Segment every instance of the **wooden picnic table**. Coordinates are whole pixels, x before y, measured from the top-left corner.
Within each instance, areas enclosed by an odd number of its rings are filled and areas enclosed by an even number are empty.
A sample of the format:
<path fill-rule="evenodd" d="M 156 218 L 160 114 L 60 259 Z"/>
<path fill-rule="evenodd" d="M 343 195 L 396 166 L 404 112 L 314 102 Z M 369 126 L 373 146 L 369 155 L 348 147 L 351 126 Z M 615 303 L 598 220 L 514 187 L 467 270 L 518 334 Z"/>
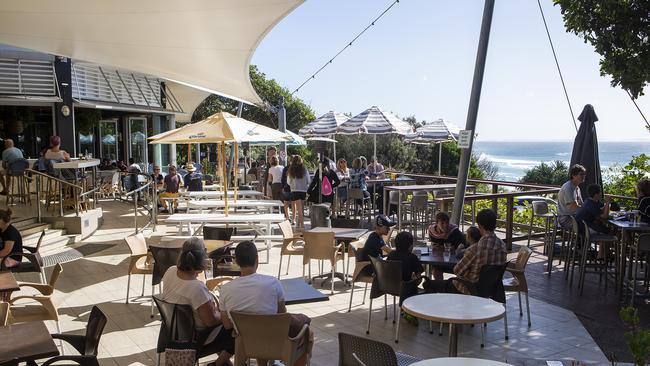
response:
<path fill-rule="evenodd" d="M 59 352 L 44 322 L 40 321 L 35 321 L 4 326 L 0 326 L 0 337 L 3 341 L 0 342 L 0 363 L 12 361 L 23 362 L 49 357 L 58 356 Z"/>

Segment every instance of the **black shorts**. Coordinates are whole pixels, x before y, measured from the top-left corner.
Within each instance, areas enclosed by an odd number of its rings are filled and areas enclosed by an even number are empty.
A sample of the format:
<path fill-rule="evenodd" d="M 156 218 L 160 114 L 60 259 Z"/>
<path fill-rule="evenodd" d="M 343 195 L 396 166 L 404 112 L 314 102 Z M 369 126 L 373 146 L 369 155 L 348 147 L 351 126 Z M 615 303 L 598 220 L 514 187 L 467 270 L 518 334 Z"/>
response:
<path fill-rule="evenodd" d="M 306 192 L 291 192 L 290 195 L 290 199 L 293 203 L 293 201 L 305 200 L 306 198 Z"/>

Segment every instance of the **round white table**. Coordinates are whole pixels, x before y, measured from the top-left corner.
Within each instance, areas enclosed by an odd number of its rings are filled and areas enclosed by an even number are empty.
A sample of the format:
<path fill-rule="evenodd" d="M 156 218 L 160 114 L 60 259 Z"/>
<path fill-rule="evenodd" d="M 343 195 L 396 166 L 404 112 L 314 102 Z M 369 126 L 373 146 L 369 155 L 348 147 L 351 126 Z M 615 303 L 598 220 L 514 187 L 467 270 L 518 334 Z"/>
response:
<path fill-rule="evenodd" d="M 415 317 L 427 320 L 450 324 L 449 357 L 456 357 L 457 353 L 457 342 L 458 338 L 457 329 L 457 324 L 479 324 L 491 322 L 502 318 L 505 313 L 505 309 L 503 305 L 490 299 L 467 295 L 457 294 L 440 294 L 426 294 L 414 296 L 405 300 L 402 305 L 402 309 L 407 313 Z"/>
<path fill-rule="evenodd" d="M 473 358 L 451 357 L 447 357 L 443 358 L 427 359 L 411 364 L 411 366 L 511 366 L 508 364 L 496 361 Z"/>

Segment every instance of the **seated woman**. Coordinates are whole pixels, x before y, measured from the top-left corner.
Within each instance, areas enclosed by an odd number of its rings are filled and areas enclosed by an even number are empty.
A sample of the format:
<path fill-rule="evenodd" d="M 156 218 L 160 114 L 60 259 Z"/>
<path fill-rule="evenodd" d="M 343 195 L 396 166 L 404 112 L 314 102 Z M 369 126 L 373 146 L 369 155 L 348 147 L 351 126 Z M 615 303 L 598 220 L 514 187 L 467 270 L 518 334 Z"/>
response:
<path fill-rule="evenodd" d="M 638 209 L 641 217 L 641 221 L 648 223 L 650 223 L 650 179 L 641 179 L 637 184 Z"/>
<path fill-rule="evenodd" d="M 387 259 L 393 261 L 398 261 L 402 262 L 402 279 L 405 283 L 402 288 L 402 292 L 400 296 L 400 305 L 407 298 L 418 294 L 418 286 L 421 281 L 421 276 L 424 270 L 417 256 L 412 252 L 414 241 L 413 235 L 407 231 L 398 233 L 395 239 L 395 250 L 388 255 Z"/>
<path fill-rule="evenodd" d="M 462 233 L 456 225 L 450 223 L 450 219 L 448 214 L 444 212 L 439 212 L 436 216 L 436 222 L 428 227 L 429 238 L 433 245 L 443 245 L 450 242 L 454 250 L 461 244 L 465 244 L 465 239 Z M 435 267 L 433 269 L 433 276 L 435 280 L 443 280 L 443 271 Z"/>
<path fill-rule="evenodd" d="M 0 246 L 0 258 L 3 268 L 10 268 L 18 266 L 22 260 L 22 255 L 23 247 L 21 234 L 11 223 L 11 218 L 12 212 L 10 208 L 6 210 L 0 210 L 0 237 L 1 241 Z M 8 301 L 11 294 L 11 292 L 0 292 L 0 301 Z"/>
<path fill-rule="evenodd" d="M 208 334 L 204 343 L 203 350 L 208 349 L 219 355 L 216 361 L 216 366 L 225 365 L 231 365 L 229 359 L 234 353 L 234 341 L 230 331 L 223 327 L 219 306 L 215 298 L 203 282 L 197 278 L 198 274 L 204 271 L 210 263 L 202 240 L 193 236 L 184 243 L 176 266 L 170 267 L 163 277 L 163 287 L 162 300 L 172 303 L 192 306 L 196 330 L 201 334 Z"/>
<path fill-rule="evenodd" d="M 66 161 L 70 161 L 70 155 L 65 151 L 60 148 L 61 142 L 61 138 L 58 136 L 52 136 L 50 139 L 51 146 L 47 149 L 43 157 L 47 160 Z"/>

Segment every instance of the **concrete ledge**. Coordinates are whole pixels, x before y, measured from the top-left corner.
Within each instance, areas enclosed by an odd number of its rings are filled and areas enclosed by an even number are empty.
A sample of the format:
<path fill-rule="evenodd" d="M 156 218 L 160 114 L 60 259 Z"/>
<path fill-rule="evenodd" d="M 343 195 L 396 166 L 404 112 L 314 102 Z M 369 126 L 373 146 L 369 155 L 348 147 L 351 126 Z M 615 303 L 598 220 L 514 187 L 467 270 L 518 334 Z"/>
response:
<path fill-rule="evenodd" d="M 78 217 L 74 214 L 69 214 L 62 217 L 43 217 L 43 221 L 52 224 L 53 228 L 58 228 L 65 229 L 68 235 L 69 234 L 77 235 L 79 239 L 85 239 L 91 235 L 100 227 L 103 222 L 103 212 L 101 208 L 97 208 L 84 212 L 80 212 Z"/>

